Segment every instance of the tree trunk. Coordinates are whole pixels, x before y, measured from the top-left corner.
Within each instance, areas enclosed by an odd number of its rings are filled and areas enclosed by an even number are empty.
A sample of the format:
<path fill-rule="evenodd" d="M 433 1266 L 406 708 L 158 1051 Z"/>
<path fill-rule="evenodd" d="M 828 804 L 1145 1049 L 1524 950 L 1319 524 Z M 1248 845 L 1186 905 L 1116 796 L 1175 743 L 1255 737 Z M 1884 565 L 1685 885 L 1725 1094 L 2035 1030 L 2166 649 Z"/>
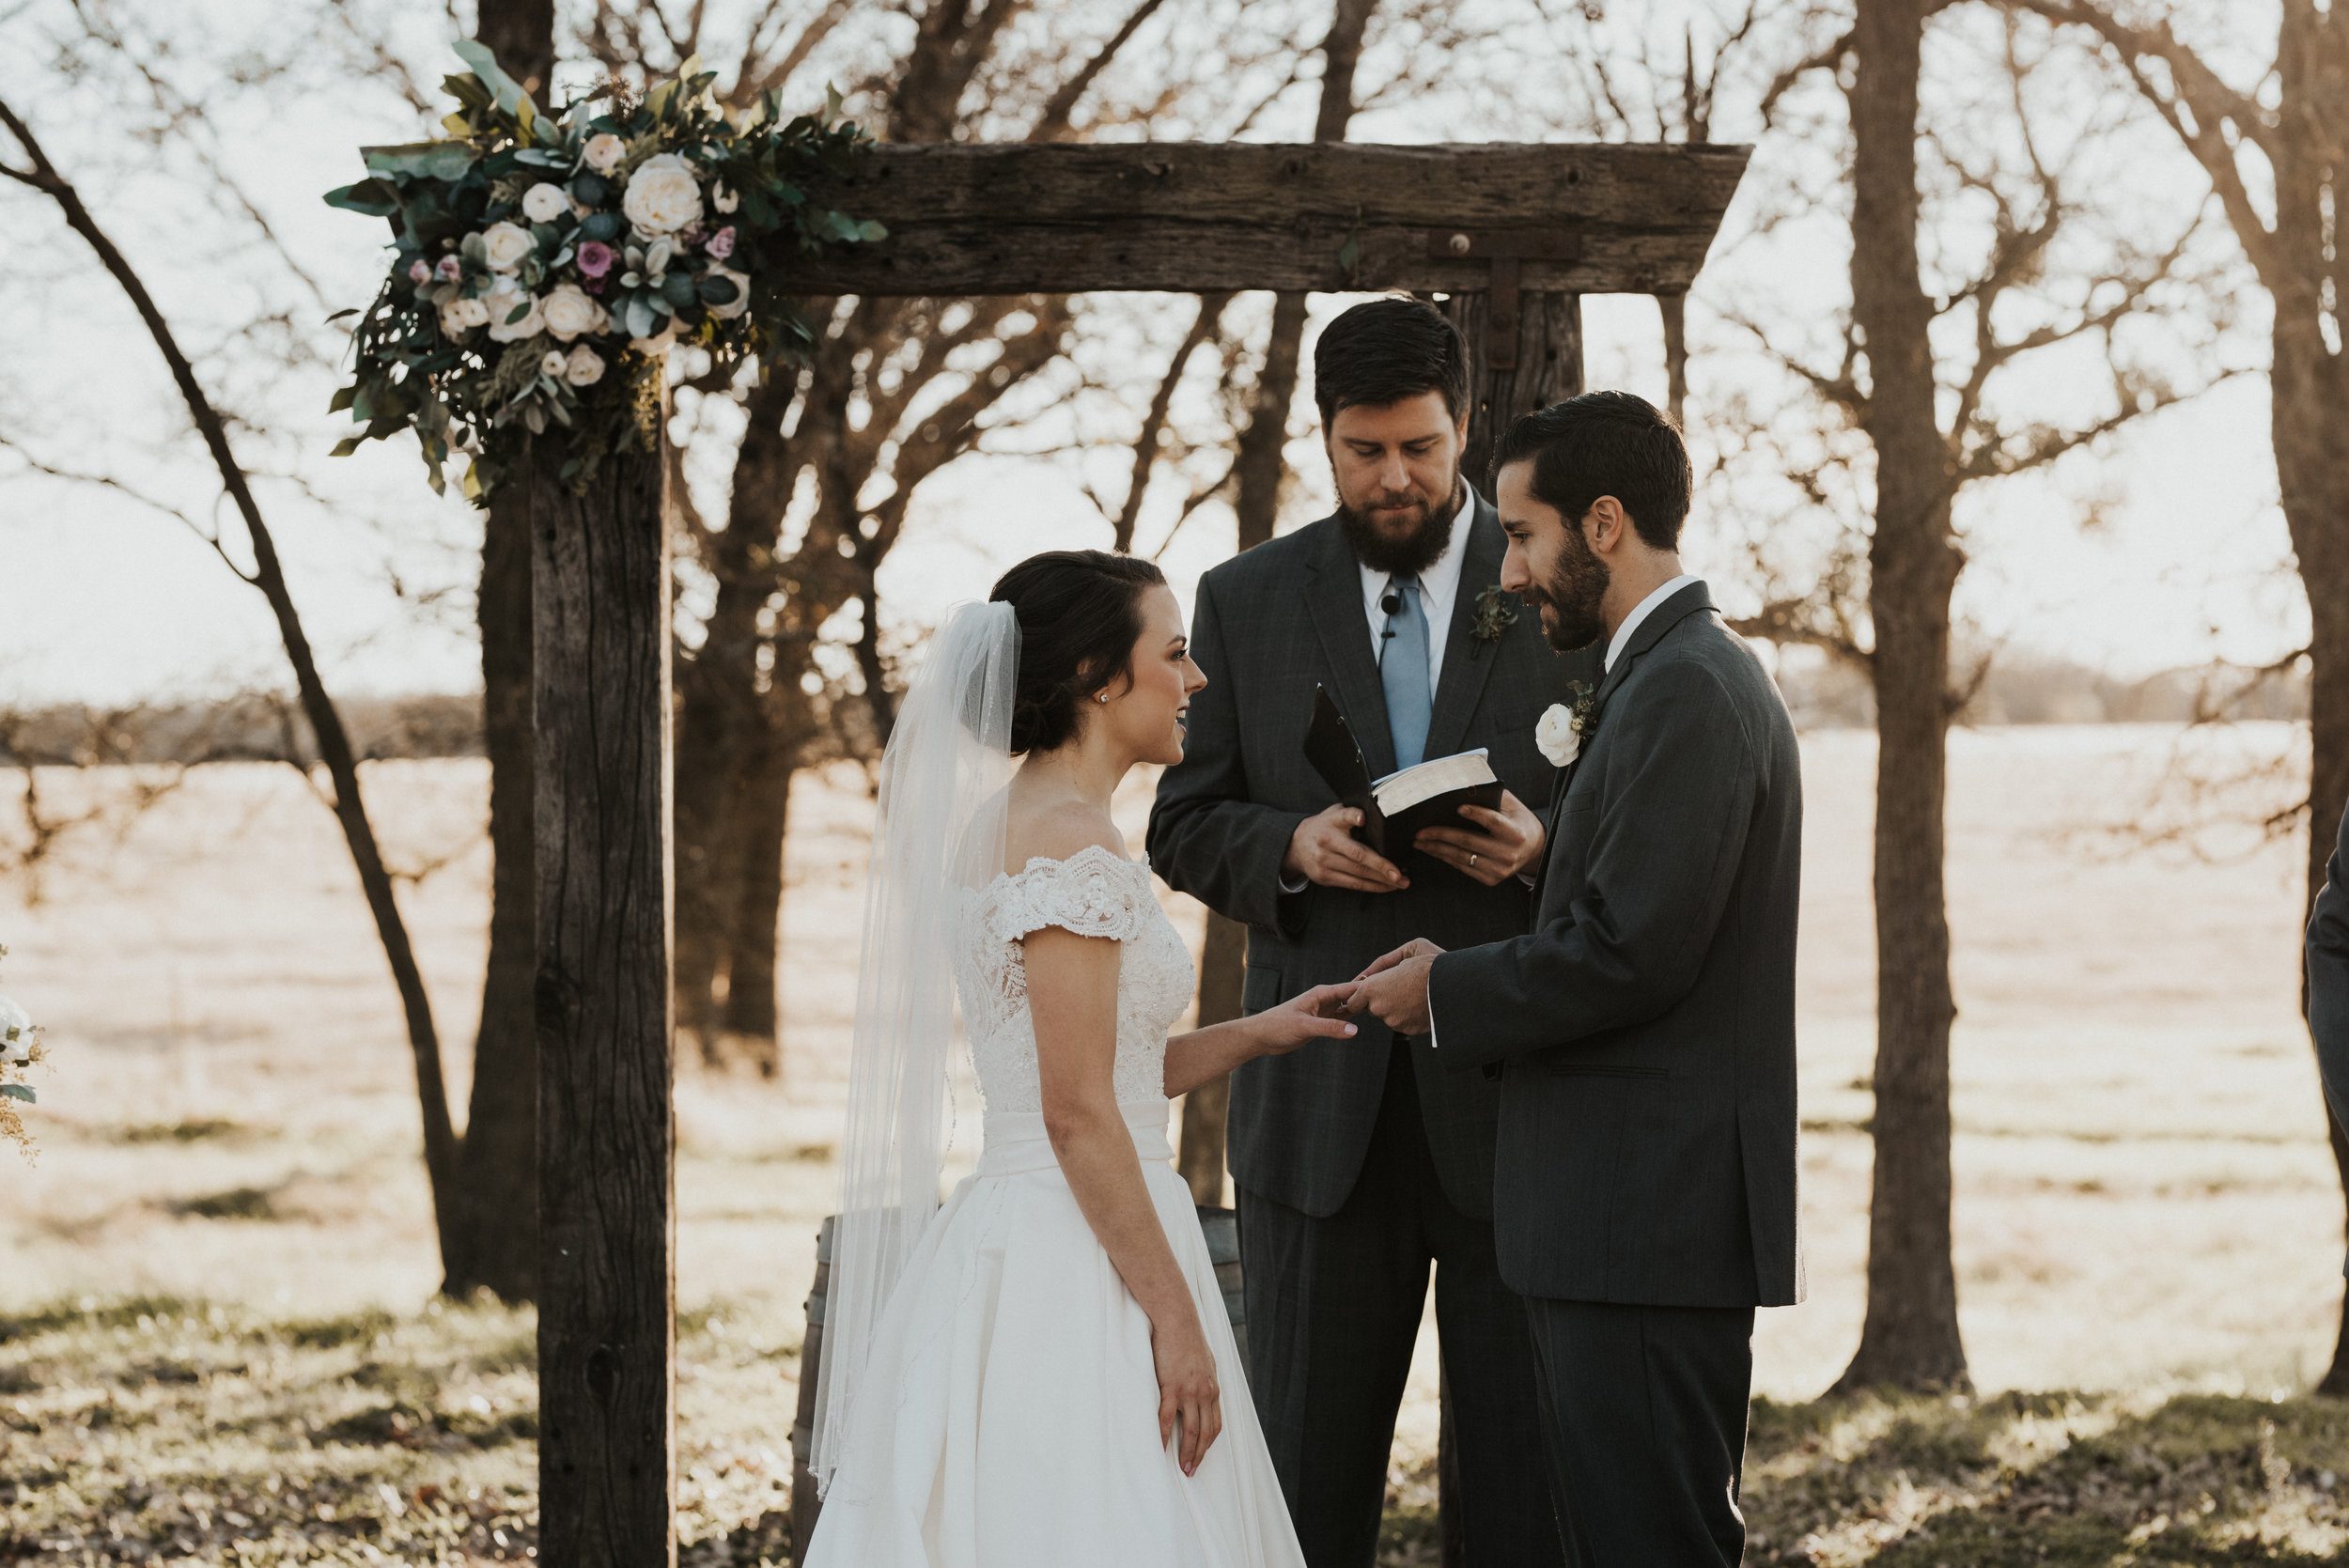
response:
<path fill-rule="evenodd" d="M 493 501 L 487 514 L 476 613 L 484 685 L 483 737 L 490 776 L 489 815 L 492 861 L 490 939 L 466 1129 L 457 1158 L 460 1174 L 443 1243 L 443 1294 L 460 1297 L 485 1286 L 508 1302 L 535 1299 L 537 1277 L 537 1048 L 533 1005 L 535 966 L 534 760 L 531 689 L 531 555 L 526 498 L 511 490 Z M 482 0 L 475 37 L 494 52 L 502 70 L 545 104 L 554 59 L 552 0 Z"/>
<path fill-rule="evenodd" d="M 2279 290 L 2273 349 L 2271 429 L 2283 507 L 2311 613 L 2310 662 L 2311 768 L 2305 896 L 2310 906 L 2326 880 L 2327 860 L 2349 797 L 2349 365 L 2323 341 L 2316 299 L 2295 303 Z M 2349 1395 L 2349 1299 L 2345 1301 L 2336 1353 L 2317 1389 L 2327 1394 Z M 2344 1192 L 2349 1194 L 2349 1143 L 2327 1110 L 2329 1139 Z"/>
<path fill-rule="evenodd" d="M 1880 0 L 1859 10 L 1851 114 L 1856 144 L 1852 273 L 1855 318 L 1867 347 L 1871 390 L 1865 425 L 1875 450 L 1876 518 L 1870 553 L 1879 756 L 1875 848 L 1878 1018 L 1867 1304 L 1860 1345 L 1836 1387 L 1963 1387 L 1968 1375 L 1957 1317 L 1952 1255 L 1949 1041 L 1953 1014 L 1943 876 L 1950 602 L 1961 558 L 1951 536 L 1949 457 L 1937 422 L 1930 302 L 1919 283 L 1915 145 L 1923 20 L 1935 0 Z"/>
<path fill-rule="evenodd" d="M 783 860 L 796 746 L 779 743 L 770 746 L 746 782 L 741 810 L 738 814 L 742 892 L 730 939 L 727 994 L 723 1017 L 723 1051 L 728 1060 L 751 1061 L 764 1079 L 780 1079 L 782 1070 L 777 989 L 780 914 L 785 887 Z"/>
<path fill-rule="evenodd" d="M 484 681 L 484 744 L 490 769 L 490 835 L 492 856 L 489 954 L 452 1232 L 444 1243 L 443 1292 L 458 1297 L 485 1287 L 509 1302 L 536 1299 L 537 1283 L 537 1067 L 535 1014 L 535 737 L 533 729 L 530 509 L 526 494 L 512 487 L 493 500 L 487 515 L 477 613 Z"/>
<path fill-rule="evenodd" d="M 770 748 L 770 701 L 760 688 L 761 620 L 777 587 L 771 563 L 796 468 L 782 427 L 798 391 L 799 376 L 780 369 L 750 394 L 725 528 L 706 553 L 719 586 L 703 644 L 681 672 L 677 746 L 677 1001 L 679 1027 L 700 1046 L 706 1063 L 719 1064 L 723 1019 L 715 987 L 725 972 L 742 894 L 742 863 L 732 851 L 737 800 L 748 760 Z"/>
<path fill-rule="evenodd" d="M 673 1563 L 674 1141 L 669 953 L 670 603 L 662 453 L 614 455 L 584 498 L 555 475 L 557 445 L 535 453 L 527 479 L 534 565 L 540 1172 L 543 1287 L 539 1321 L 541 1561 L 581 1568 L 633 1568 Z"/>

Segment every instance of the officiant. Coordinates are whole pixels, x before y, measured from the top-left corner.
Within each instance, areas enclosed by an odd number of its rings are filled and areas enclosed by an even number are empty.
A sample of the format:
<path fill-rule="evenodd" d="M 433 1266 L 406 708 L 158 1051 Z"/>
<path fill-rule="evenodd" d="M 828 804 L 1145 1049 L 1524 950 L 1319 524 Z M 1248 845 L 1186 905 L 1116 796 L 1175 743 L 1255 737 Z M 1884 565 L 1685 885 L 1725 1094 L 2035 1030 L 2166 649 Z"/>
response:
<path fill-rule="evenodd" d="M 1327 326 L 1314 352 L 1315 391 L 1339 510 L 1208 571 L 1198 587 L 1190 649 L 1209 681 L 1191 702 L 1184 760 L 1162 775 L 1148 829 L 1150 864 L 1169 884 L 1249 926 L 1243 1006 L 1251 1014 L 1320 984 L 1350 981 L 1368 962 L 1415 936 L 1449 948 L 1519 937 L 1529 923 L 1528 878 L 1547 842 L 1528 801 L 1547 800 L 1554 771 L 1535 744 L 1535 722 L 1552 704 L 1570 702 L 1574 667 L 1548 648 L 1536 617 L 1498 586 L 1505 540 L 1494 509 L 1459 471 L 1469 415 L 1467 350 L 1452 324 L 1424 302 L 1390 297 L 1351 307 Z M 1252 1390 L 1308 1562 L 1315 1568 L 1367 1568 L 1375 1553 L 1396 1418 L 1433 1270 L 1439 1336 L 1454 1409 L 1460 1513 L 1469 1564 L 1517 1565 L 1561 1561 L 1543 1460 L 1534 1359 L 1523 1304 L 1500 1280 L 1490 1217 L 1498 1087 L 1482 1075 L 1446 1072 L 1423 1042 L 1401 1036 L 1318 1045 L 1246 1063 L 1232 1079 L 1228 1159 L 1237 1188 Z M 1383 857 L 1358 839 L 1362 813 L 1337 801 L 1302 750 L 1319 688 L 1339 706 L 1373 776 L 1481 747 L 1505 790 L 1498 811 L 1466 807 L 1456 827 L 1428 829 Z"/>

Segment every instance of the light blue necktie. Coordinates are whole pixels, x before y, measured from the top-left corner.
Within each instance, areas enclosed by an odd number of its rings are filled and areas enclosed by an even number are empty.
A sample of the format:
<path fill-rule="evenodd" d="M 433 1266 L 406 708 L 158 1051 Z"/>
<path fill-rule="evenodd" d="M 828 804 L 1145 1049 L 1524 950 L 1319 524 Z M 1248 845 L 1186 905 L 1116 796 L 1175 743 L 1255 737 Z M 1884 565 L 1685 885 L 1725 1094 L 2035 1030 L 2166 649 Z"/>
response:
<path fill-rule="evenodd" d="M 1433 708 L 1429 675 L 1428 628 L 1417 575 L 1391 577 L 1390 595 L 1400 597 L 1400 607 L 1388 617 L 1380 662 L 1380 673 L 1398 770 L 1417 766 L 1423 759 Z"/>

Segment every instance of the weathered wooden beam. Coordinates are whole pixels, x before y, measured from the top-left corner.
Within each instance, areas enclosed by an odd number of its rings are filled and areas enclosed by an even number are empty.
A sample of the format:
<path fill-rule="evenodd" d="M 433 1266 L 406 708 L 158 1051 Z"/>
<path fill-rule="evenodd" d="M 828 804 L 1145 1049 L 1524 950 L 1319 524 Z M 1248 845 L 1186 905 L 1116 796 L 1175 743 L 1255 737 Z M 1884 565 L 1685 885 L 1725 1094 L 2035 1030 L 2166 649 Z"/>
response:
<path fill-rule="evenodd" d="M 1483 291 L 1491 285 L 1491 250 L 1480 242 L 1460 253 L 1430 241 L 1519 230 L 1573 236 L 1576 255 L 1518 262 L 1517 285 L 1525 291 L 1646 292 L 1685 289 L 1696 275 L 1751 152 L 1744 146 L 1592 144 L 1423 146 L 1139 143 L 1119 145 L 882 145 L 849 178 L 815 188 L 813 198 L 889 225 L 888 241 L 795 261 L 807 293 L 987 294 L 1125 289 L 1191 291 L 1243 289 Z"/>
<path fill-rule="evenodd" d="M 659 454 L 613 457 L 583 497 L 552 472 L 562 447 L 551 442 L 525 479 L 533 556 L 541 1269 L 539 1323 L 541 1562 L 573 1568 L 645 1568 L 676 1562 L 673 1522 L 674 1172 L 670 837 L 670 584 L 664 529 L 664 465 Z"/>

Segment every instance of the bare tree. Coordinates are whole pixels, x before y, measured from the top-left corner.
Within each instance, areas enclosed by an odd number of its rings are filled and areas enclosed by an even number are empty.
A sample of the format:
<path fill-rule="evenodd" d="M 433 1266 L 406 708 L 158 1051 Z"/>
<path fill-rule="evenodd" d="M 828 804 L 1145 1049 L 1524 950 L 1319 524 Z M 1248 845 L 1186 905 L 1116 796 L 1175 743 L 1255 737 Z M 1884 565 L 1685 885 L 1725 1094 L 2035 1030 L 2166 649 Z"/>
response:
<path fill-rule="evenodd" d="M 332 792 L 329 802 L 341 827 L 403 1005 L 422 1111 L 425 1158 L 444 1254 L 453 1216 L 459 1149 L 449 1112 L 438 1038 L 419 967 L 362 793 L 355 756 L 338 711 L 328 694 L 285 577 L 283 565 L 223 419 L 137 271 L 98 223 L 74 185 L 54 166 L 27 125 L 5 101 L 0 101 L 0 124 L 17 143 L 24 163 L 0 162 L 0 175 L 55 202 L 69 227 L 91 248 L 107 273 L 126 295 L 158 349 L 217 472 L 224 491 L 243 526 L 254 564 L 250 571 L 239 565 L 216 533 L 205 536 L 226 565 L 264 597 L 274 618 Z"/>
<path fill-rule="evenodd" d="M 2014 0 L 2017 5 L 2086 34 L 2201 165 L 2274 311 L 2270 335 L 2271 433 L 2282 506 L 2311 615 L 2310 646 L 2311 752 L 2306 896 L 2311 902 L 2323 884 L 2333 829 L 2349 804 L 2349 358 L 2342 341 L 2343 248 L 2338 243 L 2339 204 L 2349 188 L 2349 16 L 2321 0 L 2279 0 L 2275 51 L 2242 88 L 2229 82 L 2225 55 L 2182 39 L 2183 6 L 2092 0 Z M 2345 1302 L 2334 1356 L 2318 1390 L 2349 1396 L 2349 1300 Z M 2345 1193 L 2349 1191 L 2349 1137 L 2327 1110 L 2329 1140 Z"/>
<path fill-rule="evenodd" d="M 1952 598 L 1966 558 L 1952 506 L 1964 486 L 2042 468 L 2184 396 L 2114 342 L 2128 321 L 2166 310 L 2162 289 L 2187 263 L 2194 229 L 2152 254 L 2114 241 L 2108 264 L 2091 271 L 2059 257 L 2059 241 L 2095 228 L 2096 214 L 2063 163 L 2044 154 L 2029 94 L 2035 66 L 2011 23 L 2002 33 L 2007 126 L 1969 138 L 1964 126 L 1919 123 L 1929 18 L 1953 8 L 1950 0 L 1869 0 L 1846 31 L 1782 76 L 1770 103 L 1811 70 L 1833 71 L 1849 119 L 1851 303 L 1833 365 L 1771 348 L 1770 351 L 1865 442 L 1858 448 L 1834 442 L 1783 470 L 1804 498 L 1829 503 L 1866 491 L 1867 524 L 1815 550 L 1799 578 L 1735 625 L 1744 632 L 1825 647 L 1870 674 L 1879 740 L 1875 845 L 1878 1016 L 1867 1310 L 1860 1345 L 1837 1386 L 1956 1387 L 1968 1381 L 1952 1254 L 1949 1052 L 1953 1004 L 1944 878 L 1947 729 L 1983 673 L 1952 678 Z M 2115 387 L 2106 410 L 2077 425 L 2015 417 L 1992 396 L 2016 361 L 2083 343 L 2102 347 Z M 1946 236 L 1927 201 L 1953 193 L 1988 205 L 1995 216 L 1986 250 L 1970 274 L 1949 275 Z M 1962 322 L 1963 351 L 1936 347 L 1937 326 Z"/>

